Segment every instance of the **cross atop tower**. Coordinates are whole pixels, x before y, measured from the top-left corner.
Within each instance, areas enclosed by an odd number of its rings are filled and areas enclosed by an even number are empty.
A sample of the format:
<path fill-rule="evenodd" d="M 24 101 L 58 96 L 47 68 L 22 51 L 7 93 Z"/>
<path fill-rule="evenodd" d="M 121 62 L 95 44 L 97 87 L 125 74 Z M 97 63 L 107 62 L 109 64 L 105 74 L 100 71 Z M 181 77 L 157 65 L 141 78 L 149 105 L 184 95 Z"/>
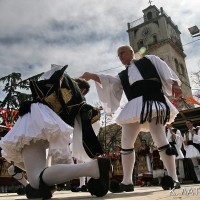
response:
<path fill-rule="evenodd" d="M 149 2 L 148 2 L 150 5 L 150 7 L 152 2 L 153 1 L 149 0 Z"/>

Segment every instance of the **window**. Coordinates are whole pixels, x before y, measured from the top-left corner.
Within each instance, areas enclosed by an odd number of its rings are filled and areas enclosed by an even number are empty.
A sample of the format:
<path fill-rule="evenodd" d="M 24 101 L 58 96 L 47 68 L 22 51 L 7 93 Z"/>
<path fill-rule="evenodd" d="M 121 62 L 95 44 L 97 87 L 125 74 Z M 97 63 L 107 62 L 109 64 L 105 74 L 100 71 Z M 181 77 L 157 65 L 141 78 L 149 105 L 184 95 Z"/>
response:
<path fill-rule="evenodd" d="M 157 36 L 155 35 L 153 35 L 153 43 L 157 43 L 158 41 L 157 40 Z"/>
<path fill-rule="evenodd" d="M 152 19 L 152 12 L 148 12 L 147 15 L 147 19 L 150 20 Z"/>
<path fill-rule="evenodd" d="M 180 70 L 182 75 L 185 76 L 185 70 L 183 65 L 181 63 L 180 66 Z"/>
<path fill-rule="evenodd" d="M 176 58 L 174 59 L 176 70 L 180 75 L 180 71 L 178 62 Z"/>

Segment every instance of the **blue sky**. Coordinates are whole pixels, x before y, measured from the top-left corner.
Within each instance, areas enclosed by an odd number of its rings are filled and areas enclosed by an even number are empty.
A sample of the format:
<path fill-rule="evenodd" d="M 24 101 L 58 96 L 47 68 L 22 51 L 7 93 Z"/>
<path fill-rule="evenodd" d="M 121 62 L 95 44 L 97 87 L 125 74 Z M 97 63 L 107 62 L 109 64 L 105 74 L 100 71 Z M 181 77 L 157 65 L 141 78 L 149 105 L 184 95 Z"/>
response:
<path fill-rule="evenodd" d="M 72 77 L 79 77 L 84 71 L 99 72 L 116 67 L 116 69 L 105 71 L 105 73 L 110 73 L 115 74 L 124 69 L 116 56 L 116 51 L 117 47 L 123 44 L 129 44 L 127 30 L 127 23 L 135 20 L 143 16 L 142 10 L 149 6 L 148 0 L 50 0 L 12 0 L 0 0 L 0 78 L 14 72 L 21 73 L 23 79 L 48 70 L 51 64 L 69 65 L 68 72 Z M 181 38 L 186 56 L 186 62 L 189 73 L 198 69 L 200 65 L 200 41 L 193 42 L 197 39 L 191 37 L 188 28 L 194 25 L 200 26 L 199 20 L 200 16 L 199 8 L 200 4 L 200 0 L 193 0 L 189 1 L 185 0 L 178 1 L 170 0 L 155 0 L 151 3 L 159 8 L 162 7 L 167 14 L 178 27 L 181 32 Z M 93 83 L 90 94 L 87 95 L 87 100 L 92 103 L 98 102 Z M 1 82 L 0 84 L 0 92 L 3 88 Z"/>

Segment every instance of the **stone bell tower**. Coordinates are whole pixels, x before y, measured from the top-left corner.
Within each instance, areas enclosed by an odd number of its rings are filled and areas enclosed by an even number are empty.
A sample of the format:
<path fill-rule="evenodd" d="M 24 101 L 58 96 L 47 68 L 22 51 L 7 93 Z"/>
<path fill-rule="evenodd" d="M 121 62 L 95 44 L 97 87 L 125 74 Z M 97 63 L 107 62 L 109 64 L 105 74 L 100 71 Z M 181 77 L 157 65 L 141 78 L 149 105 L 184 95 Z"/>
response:
<path fill-rule="evenodd" d="M 162 7 L 159 10 L 156 6 L 152 5 L 150 0 L 150 6 L 143 10 L 143 17 L 136 20 L 128 24 L 128 30 L 127 30 L 129 37 L 130 44 L 133 48 L 135 52 L 139 52 L 141 49 L 146 50 L 145 54 L 150 54 L 159 56 L 162 59 L 174 70 L 179 77 L 182 83 L 182 89 L 184 97 L 192 95 L 188 74 L 185 61 L 186 56 L 183 50 L 181 39 L 180 37 L 181 33 L 177 26 L 165 12 Z"/>

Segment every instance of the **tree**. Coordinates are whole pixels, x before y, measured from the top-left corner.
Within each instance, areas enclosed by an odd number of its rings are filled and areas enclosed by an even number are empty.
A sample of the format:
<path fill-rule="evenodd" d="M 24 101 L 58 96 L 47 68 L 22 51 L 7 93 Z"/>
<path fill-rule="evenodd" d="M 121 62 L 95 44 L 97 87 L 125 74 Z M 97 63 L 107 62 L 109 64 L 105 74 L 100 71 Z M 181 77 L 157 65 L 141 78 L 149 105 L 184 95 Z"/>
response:
<path fill-rule="evenodd" d="M 3 82 L 5 85 L 4 89 L 1 91 L 5 92 L 5 98 L 1 101 L 0 102 L 0 124 L 5 126 L 8 127 L 12 127 L 18 117 L 18 108 L 20 107 L 21 103 L 27 100 L 31 100 L 32 99 L 31 94 L 27 94 L 19 90 L 28 90 L 29 88 L 29 84 L 30 80 L 34 80 L 39 78 L 43 73 L 37 75 L 24 80 L 21 79 L 21 75 L 22 74 L 14 72 L 4 77 L 0 78 L 0 82 Z"/>
<path fill-rule="evenodd" d="M 1 108 L 12 109 L 18 109 L 21 103 L 27 100 L 31 100 L 31 94 L 28 94 L 21 91 L 24 90 L 28 90 L 29 88 L 29 84 L 30 80 L 38 79 L 43 73 L 37 75 L 24 80 L 21 79 L 21 75 L 22 74 L 13 72 L 13 73 L 1 78 L 0 79 L 1 82 L 5 83 L 5 86 L 3 90 L 2 91 L 6 93 L 5 98 L 1 101 L 0 102 L 0 106 Z"/>

